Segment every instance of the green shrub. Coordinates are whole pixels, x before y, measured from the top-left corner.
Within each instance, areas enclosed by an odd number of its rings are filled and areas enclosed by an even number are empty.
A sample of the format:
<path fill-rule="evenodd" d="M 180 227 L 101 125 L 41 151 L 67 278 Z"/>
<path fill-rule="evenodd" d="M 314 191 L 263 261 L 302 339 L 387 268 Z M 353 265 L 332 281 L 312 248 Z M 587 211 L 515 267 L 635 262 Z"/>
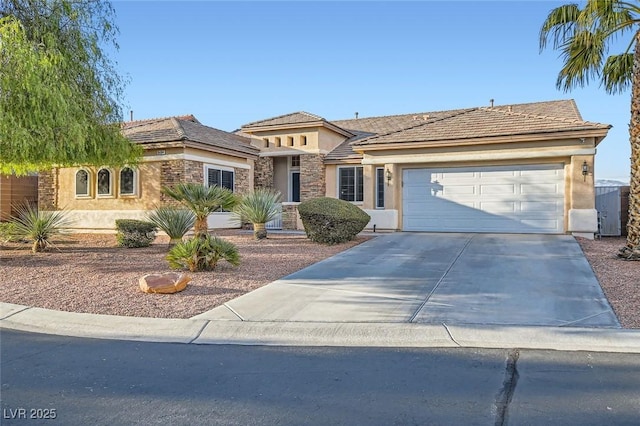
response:
<path fill-rule="evenodd" d="M 119 219 L 115 221 L 117 232 L 116 238 L 118 246 L 131 248 L 144 247 L 148 247 L 155 238 L 156 227 L 153 223 L 145 221 L 132 219 Z"/>
<path fill-rule="evenodd" d="M 247 221 L 253 223 L 254 235 L 254 239 L 262 239 L 267 238 L 267 231 L 264 224 L 278 217 L 281 211 L 279 204 L 278 204 L 281 196 L 280 192 L 272 189 L 262 188 L 258 188 L 242 197 L 241 201 L 234 207 L 234 213 L 242 222 Z"/>
<path fill-rule="evenodd" d="M 68 212 L 64 210 L 56 211 L 39 211 L 35 205 L 28 202 L 16 206 L 17 216 L 13 217 L 11 221 L 14 225 L 15 236 L 33 242 L 32 247 L 33 253 L 43 251 L 52 245 L 50 240 L 53 235 L 63 234 L 63 228 L 67 227 L 72 223 L 68 218 Z"/>
<path fill-rule="evenodd" d="M 147 220 L 166 233 L 171 239 L 170 244 L 174 244 L 181 241 L 184 236 L 194 225 L 196 218 L 195 214 L 191 211 L 186 209 L 179 209 L 167 206 L 162 206 L 147 215 Z"/>
<path fill-rule="evenodd" d="M 358 233 L 362 231 L 370 220 L 370 216 L 360 208 L 346 201 L 327 197 L 323 197 L 302 202 L 298 206 L 298 210 L 308 238 L 315 242 L 327 244 L 337 244 L 352 240 Z"/>
<path fill-rule="evenodd" d="M 206 236 L 192 238 L 177 244 L 171 249 L 166 257 L 170 267 L 174 269 L 186 268 L 193 272 L 195 271 L 214 270 L 218 263 L 221 259 L 225 260 L 234 266 L 239 265 L 240 259 L 237 247 L 232 243 L 226 240 L 206 234 Z"/>
<path fill-rule="evenodd" d="M 16 227 L 16 224 L 13 222 L 0 222 L 0 242 L 14 242 L 20 240 Z"/>

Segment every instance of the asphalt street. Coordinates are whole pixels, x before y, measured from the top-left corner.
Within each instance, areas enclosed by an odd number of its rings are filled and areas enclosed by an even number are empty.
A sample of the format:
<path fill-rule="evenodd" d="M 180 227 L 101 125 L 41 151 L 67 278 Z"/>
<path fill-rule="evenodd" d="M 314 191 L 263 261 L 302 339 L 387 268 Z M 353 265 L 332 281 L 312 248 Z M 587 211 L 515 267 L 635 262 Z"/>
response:
<path fill-rule="evenodd" d="M 405 425 L 497 425 L 501 424 L 614 425 L 637 424 L 640 412 L 640 355 L 503 349 L 422 348 L 294 347 L 213 345 L 188 345 L 177 343 L 153 343 L 79 338 L 0 330 L 1 425 L 140 425 L 161 424 L 184 425 L 210 424 L 233 425 Z"/>

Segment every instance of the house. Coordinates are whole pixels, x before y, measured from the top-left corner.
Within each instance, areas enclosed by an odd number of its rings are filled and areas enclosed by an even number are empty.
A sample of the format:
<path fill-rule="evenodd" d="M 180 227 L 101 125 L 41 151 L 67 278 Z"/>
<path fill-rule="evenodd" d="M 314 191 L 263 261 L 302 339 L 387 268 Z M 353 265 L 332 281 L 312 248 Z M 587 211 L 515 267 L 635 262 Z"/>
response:
<path fill-rule="evenodd" d="M 196 182 L 222 186 L 241 194 L 252 190 L 254 164 L 260 152 L 250 144 L 250 139 L 203 125 L 192 115 L 126 122 L 122 127 L 123 134 L 132 141 L 143 146 L 144 154 L 138 165 L 116 168 L 90 166 L 71 168 L 57 168 L 39 175 L 39 206 L 43 210 L 66 209 L 70 211 L 76 230 L 114 230 L 116 219 L 144 219 L 146 214 L 158 205 L 177 203 L 161 192 L 161 188 L 183 182 Z M 229 212 L 220 212 L 210 216 L 208 225 L 212 228 L 224 228 L 238 226 Z"/>
<path fill-rule="evenodd" d="M 354 202 L 372 216 L 369 228 L 411 231 L 450 232 L 566 233 L 592 237 L 597 228 L 597 213 L 595 209 L 593 172 L 596 147 L 606 135 L 610 126 L 583 120 L 573 100 L 483 107 L 390 116 L 328 121 L 313 114 L 298 112 L 242 125 L 241 133 L 253 137 L 253 144 L 262 151 L 256 165 L 256 186 L 275 186 L 286 196 L 283 211 L 284 227 L 297 227 L 294 213 L 296 201 L 325 195 Z"/>
<path fill-rule="evenodd" d="M 204 126 L 191 116 L 126 123 L 122 131 L 134 142 L 144 144 L 145 156 L 137 169 L 107 170 L 97 168 L 61 169 L 44 179 L 40 195 L 59 208 L 64 205 L 79 212 L 87 227 L 113 228 L 113 219 L 127 213 L 137 217 L 158 203 L 167 202 L 160 193 L 160 188 L 183 180 L 231 186 L 239 193 L 255 187 L 274 187 L 282 193 L 282 228 L 301 229 L 297 208 L 298 202 L 321 196 L 335 197 L 355 203 L 371 215 L 370 228 L 393 230 L 439 232 L 568 233 L 592 237 L 597 228 L 593 175 L 596 147 L 608 133 L 609 125 L 583 121 L 574 100 L 555 101 L 483 107 L 378 117 L 367 117 L 333 121 L 305 112 L 296 112 L 245 124 L 234 135 Z M 223 212 L 209 219 L 212 227 L 235 226 Z"/>

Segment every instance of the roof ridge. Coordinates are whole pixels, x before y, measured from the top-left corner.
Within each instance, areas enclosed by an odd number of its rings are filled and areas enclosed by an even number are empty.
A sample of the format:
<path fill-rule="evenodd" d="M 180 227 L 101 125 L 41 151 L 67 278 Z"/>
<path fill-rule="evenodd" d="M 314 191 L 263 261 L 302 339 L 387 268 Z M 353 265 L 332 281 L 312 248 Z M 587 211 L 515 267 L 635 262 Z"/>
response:
<path fill-rule="evenodd" d="M 491 111 L 501 113 L 507 115 L 513 115 L 523 117 L 533 118 L 540 119 L 549 119 L 555 121 L 567 123 L 577 123 L 586 124 L 601 125 L 601 123 L 586 121 L 582 119 L 573 119 L 562 117 L 535 114 L 506 110 L 502 109 L 498 109 L 494 107 L 479 107 L 478 109 L 487 111 Z M 508 109 L 511 105 L 505 105 Z"/>
<path fill-rule="evenodd" d="M 326 119 L 317 115 L 309 113 L 305 111 L 297 111 L 289 113 L 280 115 L 268 118 L 247 123 L 241 126 L 241 128 L 242 128 L 254 125 L 260 123 L 279 119 L 297 114 L 301 114 L 309 116 L 318 120 L 324 121 L 328 121 Z"/>
<path fill-rule="evenodd" d="M 192 114 L 184 114 L 186 115 L 159 117 L 129 121 L 124 121 L 120 123 L 122 127 L 132 128 L 140 126 L 159 122 L 164 121 L 171 119 L 185 120 L 192 119 L 199 123 L 196 117 Z"/>
<path fill-rule="evenodd" d="M 373 119 L 390 118 L 408 116 L 420 117 L 426 115 L 436 114 L 448 112 L 453 111 L 457 111 L 464 110 L 470 108 L 457 108 L 459 109 L 446 110 L 417 112 L 400 114 L 387 115 L 383 115 L 367 117 L 329 120 L 330 122 L 345 121 L 360 121 L 362 120 Z M 471 108 L 476 108 L 475 106 Z"/>
<path fill-rule="evenodd" d="M 372 140 L 377 138 L 394 134 L 417 128 L 423 126 L 445 120 L 477 110 L 479 108 L 475 107 L 474 108 L 470 108 L 454 110 L 448 110 L 453 112 L 444 116 L 437 117 L 433 117 L 430 119 L 425 121 L 421 121 L 417 124 L 388 132 L 378 134 L 354 141 L 352 142 L 355 144 L 359 144 L 363 142 Z M 439 112 L 447 112 L 447 110 Z M 408 115 L 413 115 L 411 114 L 405 114 Z"/>
<path fill-rule="evenodd" d="M 174 117 L 170 117 L 170 119 L 180 139 L 187 139 L 186 131 L 185 130 L 180 123 L 178 118 Z"/>

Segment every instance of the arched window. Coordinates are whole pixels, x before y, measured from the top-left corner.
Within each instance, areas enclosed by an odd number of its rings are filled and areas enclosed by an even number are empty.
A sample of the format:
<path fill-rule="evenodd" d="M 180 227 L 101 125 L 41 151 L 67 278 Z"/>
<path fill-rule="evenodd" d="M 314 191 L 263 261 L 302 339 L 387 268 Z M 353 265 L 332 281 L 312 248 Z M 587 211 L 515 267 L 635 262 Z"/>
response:
<path fill-rule="evenodd" d="M 91 186 L 90 175 L 88 171 L 83 169 L 81 169 L 76 172 L 75 179 L 75 193 L 76 197 L 86 197 L 90 196 L 90 188 Z"/>
<path fill-rule="evenodd" d="M 110 170 L 103 168 L 98 171 L 97 176 L 97 196 L 108 196 L 112 195 L 112 174 Z"/>
<path fill-rule="evenodd" d="M 135 195 L 137 191 L 136 192 L 137 182 L 137 174 L 135 170 L 129 167 L 124 167 L 120 172 L 120 178 L 119 182 L 120 191 L 120 195 Z"/>

